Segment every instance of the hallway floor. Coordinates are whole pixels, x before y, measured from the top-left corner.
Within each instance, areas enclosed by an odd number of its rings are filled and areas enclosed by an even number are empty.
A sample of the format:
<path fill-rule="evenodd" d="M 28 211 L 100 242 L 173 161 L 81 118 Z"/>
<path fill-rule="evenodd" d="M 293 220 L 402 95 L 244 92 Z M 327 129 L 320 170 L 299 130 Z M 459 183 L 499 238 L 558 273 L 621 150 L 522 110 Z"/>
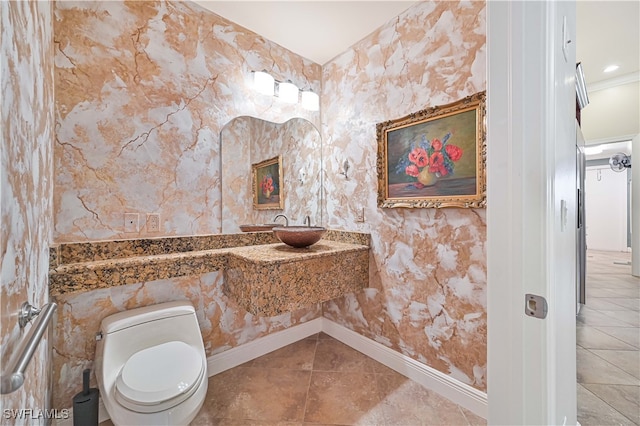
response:
<path fill-rule="evenodd" d="M 485 425 L 486 421 L 457 405 L 325 334 L 321 333 L 292 344 L 276 351 L 209 378 L 209 389 L 204 406 L 192 425 L 405 425 Z"/>
<path fill-rule="evenodd" d="M 587 258 L 586 304 L 582 308 L 577 318 L 577 378 L 578 420 L 582 426 L 599 425 L 640 425 L 640 279 L 631 276 L 631 266 L 613 263 L 631 261 L 630 253 L 620 253 L 588 250 Z"/>

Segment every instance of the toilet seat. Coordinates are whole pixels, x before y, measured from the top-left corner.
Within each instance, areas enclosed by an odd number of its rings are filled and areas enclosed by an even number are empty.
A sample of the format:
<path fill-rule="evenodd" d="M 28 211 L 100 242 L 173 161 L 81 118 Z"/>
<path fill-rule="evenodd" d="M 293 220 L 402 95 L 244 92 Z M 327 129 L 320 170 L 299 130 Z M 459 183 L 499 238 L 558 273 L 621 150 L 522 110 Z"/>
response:
<path fill-rule="evenodd" d="M 126 361 L 117 377 L 115 385 L 115 392 L 116 400 L 123 406 L 133 411 L 144 413 L 152 413 L 168 409 L 182 402 L 194 393 L 202 380 L 206 369 L 200 353 L 193 347 L 181 341 L 172 341 L 144 349 L 134 354 Z"/>

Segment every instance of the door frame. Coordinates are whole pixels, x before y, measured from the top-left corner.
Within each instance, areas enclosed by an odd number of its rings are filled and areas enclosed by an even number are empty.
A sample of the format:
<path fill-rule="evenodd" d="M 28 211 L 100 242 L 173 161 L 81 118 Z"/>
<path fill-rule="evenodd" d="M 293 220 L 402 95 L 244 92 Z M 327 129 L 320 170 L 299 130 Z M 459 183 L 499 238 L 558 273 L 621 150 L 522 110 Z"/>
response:
<path fill-rule="evenodd" d="M 575 2 L 525 2 L 489 1 L 487 7 L 488 93 L 487 121 L 487 171 L 488 369 L 488 424 L 576 424 L 575 299 L 576 190 L 575 117 Z M 524 315 L 526 293 L 543 296 L 548 301 L 548 314 L 544 320 Z"/>

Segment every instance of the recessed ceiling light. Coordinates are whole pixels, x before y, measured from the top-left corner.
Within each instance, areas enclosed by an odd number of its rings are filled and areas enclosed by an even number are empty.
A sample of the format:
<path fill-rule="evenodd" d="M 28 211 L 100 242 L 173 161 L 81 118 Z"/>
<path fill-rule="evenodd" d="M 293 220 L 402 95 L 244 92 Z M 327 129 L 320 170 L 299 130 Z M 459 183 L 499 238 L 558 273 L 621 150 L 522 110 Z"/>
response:
<path fill-rule="evenodd" d="M 604 71 L 606 73 L 612 72 L 618 69 L 620 67 L 617 65 L 610 65 L 605 68 Z"/>

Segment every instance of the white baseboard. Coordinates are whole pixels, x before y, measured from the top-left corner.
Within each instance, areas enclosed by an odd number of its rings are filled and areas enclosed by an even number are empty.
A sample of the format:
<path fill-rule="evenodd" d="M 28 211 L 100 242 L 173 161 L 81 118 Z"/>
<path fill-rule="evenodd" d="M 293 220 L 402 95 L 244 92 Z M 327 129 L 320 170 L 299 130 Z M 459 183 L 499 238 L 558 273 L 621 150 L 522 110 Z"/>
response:
<path fill-rule="evenodd" d="M 260 338 L 253 341 L 207 358 L 208 375 L 213 376 L 317 333 L 324 332 L 334 338 L 416 382 L 426 388 L 434 391 L 477 415 L 486 419 L 488 414 L 487 394 L 440 372 L 430 367 L 325 318 L 317 318 L 310 321 Z M 109 420 L 109 415 L 100 399 L 99 412 L 99 422 Z M 70 418 L 54 423 L 58 426 L 73 426 L 72 415 L 72 409 Z"/>
<path fill-rule="evenodd" d="M 324 318 L 322 331 L 334 338 L 416 382 L 424 387 L 441 395 L 481 417 L 486 419 L 488 414 L 487 394 L 476 389 L 424 364 L 357 333 L 330 320 Z"/>
<path fill-rule="evenodd" d="M 212 376 L 237 366 L 312 335 L 321 332 L 324 318 L 317 318 L 312 320 L 284 330 L 264 336 L 248 343 L 233 348 L 207 358 L 208 375 Z"/>

